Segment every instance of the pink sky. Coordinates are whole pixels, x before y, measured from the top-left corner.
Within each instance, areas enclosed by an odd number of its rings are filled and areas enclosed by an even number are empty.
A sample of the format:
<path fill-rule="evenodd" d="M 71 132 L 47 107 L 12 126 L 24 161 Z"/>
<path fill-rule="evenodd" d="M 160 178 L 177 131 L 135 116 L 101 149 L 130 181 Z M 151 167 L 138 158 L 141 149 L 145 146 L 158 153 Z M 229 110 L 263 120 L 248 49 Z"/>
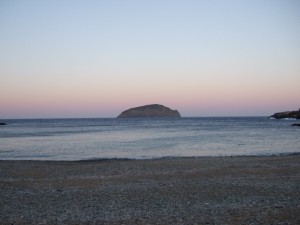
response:
<path fill-rule="evenodd" d="M 131 84 L 130 82 L 122 81 L 115 81 L 106 79 L 105 84 L 101 84 L 101 80 L 94 79 L 89 82 L 61 83 L 57 85 L 54 81 L 33 86 L 25 81 L 14 85 L 15 89 L 13 92 L 9 85 L 3 88 L 0 100 L 2 108 L 0 117 L 5 118 L 66 117 L 115 117 L 122 111 L 128 108 L 148 104 L 156 103 L 163 104 L 174 109 L 178 109 L 183 116 L 247 116 L 268 115 L 276 111 L 298 109 L 297 101 L 299 100 L 299 93 L 297 80 L 291 84 L 283 80 L 281 84 L 273 87 L 271 83 L 263 84 L 254 84 L 240 81 L 235 83 L 202 82 L 196 79 L 192 82 L 186 82 L 173 79 L 170 83 L 168 80 L 143 79 L 141 78 L 139 82 Z M 155 80 L 160 81 L 155 84 Z"/>

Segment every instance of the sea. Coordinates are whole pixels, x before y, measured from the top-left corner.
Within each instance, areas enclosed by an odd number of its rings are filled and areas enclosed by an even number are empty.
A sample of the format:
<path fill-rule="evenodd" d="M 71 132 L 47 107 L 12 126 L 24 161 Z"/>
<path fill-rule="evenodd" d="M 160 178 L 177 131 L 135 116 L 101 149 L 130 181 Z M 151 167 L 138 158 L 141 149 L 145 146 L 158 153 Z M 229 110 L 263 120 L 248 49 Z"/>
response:
<path fill-rule="evenodd" d="M 243 156 L 252 156 L 294 154 L 300 153 L 300 128 L 292 125 L 295 121 L 289 120 L 278 120 L 265 117 L 201 117 L 199 118 L 152 118 L 120 119 L 116 118 L 76 119 L 36 119 L 0 120 L 8 125 L 0 126 L 0 160 L 52 160 L 67 161 L 113 159 L 148 159 L 170 157 Z"/>

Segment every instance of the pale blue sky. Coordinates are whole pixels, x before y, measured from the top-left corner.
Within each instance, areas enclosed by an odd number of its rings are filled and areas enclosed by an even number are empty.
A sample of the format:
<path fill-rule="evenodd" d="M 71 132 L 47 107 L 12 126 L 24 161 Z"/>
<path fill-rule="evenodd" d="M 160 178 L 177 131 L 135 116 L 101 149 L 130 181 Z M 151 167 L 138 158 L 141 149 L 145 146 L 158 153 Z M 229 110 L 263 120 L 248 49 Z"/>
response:
<path fill-rule="evenodd" d="M 0 114 L 2 118 L 11 117 L 113 117 L 122 109 L 140 104 L 157 103 L 165 104 L 179 109 L 184 116 L 221 115 L 265 115 L 280 110 L 300 107 L 300 1 L 293 0 L 215 1 L 45 1 L 6 1 L 0 0 L 0 104 L 5 107 Z M 44 105 L 52 105 L 51 110 Z"/>

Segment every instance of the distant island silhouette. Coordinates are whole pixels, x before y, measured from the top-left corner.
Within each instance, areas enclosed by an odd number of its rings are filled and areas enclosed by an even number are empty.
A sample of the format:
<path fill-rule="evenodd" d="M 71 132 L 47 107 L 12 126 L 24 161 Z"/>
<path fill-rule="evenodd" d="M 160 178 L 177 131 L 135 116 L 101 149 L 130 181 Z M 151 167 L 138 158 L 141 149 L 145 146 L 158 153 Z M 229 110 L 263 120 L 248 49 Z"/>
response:
<path fill-rule="evenodd" d="M 180 113 L 176 110 L 173 110 L 165 106 L 158 104 L 149 104 L 151 105 L 146 105 L 133 108 L 131 108 L 122 112 L 117 118 L 139 118 L 158 117 L 181 117 Z"/>
<path fill-rule="evenodd" d="M 275 113 L 271 116 L 270 116 L 271 118 L 280 119 L 300 119 L 300 109 L 297 111 L 291 111 L 279 112 Z"/>

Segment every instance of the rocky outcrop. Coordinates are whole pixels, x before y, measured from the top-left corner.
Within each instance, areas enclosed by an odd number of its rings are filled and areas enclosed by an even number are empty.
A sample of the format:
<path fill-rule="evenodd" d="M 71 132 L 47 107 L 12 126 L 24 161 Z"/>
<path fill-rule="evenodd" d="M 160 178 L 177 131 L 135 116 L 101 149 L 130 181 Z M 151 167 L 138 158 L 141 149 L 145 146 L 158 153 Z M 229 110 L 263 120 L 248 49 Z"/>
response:
<path fill-rule="evenodd" d="M 278 119 L 300 119 L 300 109 L 297 111 L 292 111 L 280 112 L 276 113 L 271 116 L 270 117 Z"/>
<path fill-rule="evenodd" d="M 156 104 L 151 104 L 153 105 L 148 105 L 132 108 L 124 111 L 116 118 L 136 118 L 155 117 L 181 117 L 179 112 L 177 110 L 173 110 L 169 108 L 162 105 Z"/>

